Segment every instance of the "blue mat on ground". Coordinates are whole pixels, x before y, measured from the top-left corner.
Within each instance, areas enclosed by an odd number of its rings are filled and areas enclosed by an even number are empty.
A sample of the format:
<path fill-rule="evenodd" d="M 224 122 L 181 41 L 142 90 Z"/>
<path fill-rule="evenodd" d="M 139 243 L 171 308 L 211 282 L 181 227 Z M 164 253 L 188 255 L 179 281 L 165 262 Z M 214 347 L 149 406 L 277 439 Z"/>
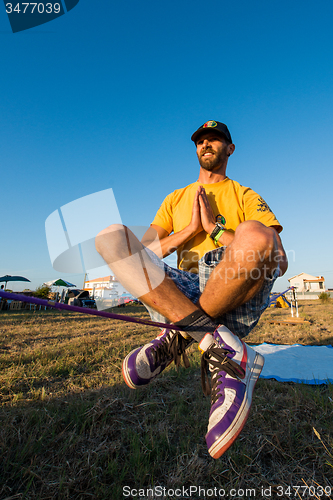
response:
<path fill-rule="evenodd" d="M 321 384 L 333 383 L 333 348 L 331 345 L 327 346 L 306 346 L 298 344 L 290 345 L 279 345 L 263 343 L 257 346 L 250 346 L 265 357 L 265 364 L 260 377 L 266 379 L 275 379 L 282 382 L 292 382 L 310 384 L 316 385 Z"/>

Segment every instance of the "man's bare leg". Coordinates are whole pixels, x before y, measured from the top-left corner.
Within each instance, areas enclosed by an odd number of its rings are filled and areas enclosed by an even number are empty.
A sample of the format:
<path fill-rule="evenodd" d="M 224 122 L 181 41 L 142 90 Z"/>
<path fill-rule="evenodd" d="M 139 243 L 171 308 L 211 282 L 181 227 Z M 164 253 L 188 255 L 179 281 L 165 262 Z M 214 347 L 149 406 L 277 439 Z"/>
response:
<path fill-rule="evenodd" d="M 134 296 L 139 298 L 142 302 L 151 307 L 167 318 L 170 322 L 174 323 L 196 311 L 200 308 L 195 305 L 180 291 L 171 278 L 165 275 L 164 271 L 155 265 L 144 250 L 144 246 L 129 229 L 121 225 L 113 225 L 100 232 L 96 238 L 96 248 L 117 278 L 128 291 Z"/>
<path fill-rule="evenodd" d="M 226 250 L 223 260 L 214 270 L 199 301 L 202 311 L 181 293 L 171 279 L 148 258 L 143 246 L 127 229 L 120 226 L 101 233 L 96 240 L 96 247 L 117 277 L 130 292 L 168 318 L 172 322 L 183 323 L 186 331 L 200 342 L 199 346 L 202 352 L 202 383 L 205 394 L 209 394 L 210 390 L 205 374 L 208 367 L 211 373 L 212 404 L 206 437 L 208 451 L 212 457 L 219 458 L 237 438 L 248 418 L 254 387 L 264 363 L 263 357 L 258 353 L 247 346 L 235 335 L 222 325 L 217 330 L 208 315 L 217 316 L 234 308 L 251 298 L 262 285 L 265 266 L 270 269 L 270 257 L 275 247 L 273 230 L 265 231 L 259 224 L 243 226 Z M 132 351 L 125 358 L 122 365 L 123 376 L 128 386 L 134 389 L 147 385 L 166 368 L 172 360 L 176 361 L 183 355 L 189 342 L 173 331 L 164 330 L 158 337 L 147 344 Z M 254 269 L 258 272 L 255 276 L 248 272 Z M 230 276 L 230 269 L 234 272 Z"/>
<path fill-rule="evenodd" d="M 234 239 L 226 249 L 222 260 L 214 269 L 199 300 L 199 306 L 208 316 L 215 318 L 236 308 L 253 298 L 260 290 L 266 277 L 271 276 L 278 265 L 278 252 L 277 237 L 274 229 L 268 228 L 256 221 L 249 221 L 241 224 L 236 230 Z"/>
<path fill-rule="evenodd" d="M 265 277 L 273 271 L 277 266 L 276 258 L 277 246 L 275 231 L 255 221 L 248 221 L 238 226 L 232 243 L 227 247 L 222 261 L 216 266 L 209 279 L 197 305 L 195 305 L 180 291 L 171 278 L 153 263 L 146 252 L 142 253 L 144 246 L 129 229 L 121 225 L 113 225 L 99 233 L 96 239 L 96 248 L 119 280 L 128 291 L 167 318 L 171 323 L 176 323 L 196 311 L 201 310 L 211 318 L 215 318 L 238 307 L 252 298 L 261 288 Z"/>

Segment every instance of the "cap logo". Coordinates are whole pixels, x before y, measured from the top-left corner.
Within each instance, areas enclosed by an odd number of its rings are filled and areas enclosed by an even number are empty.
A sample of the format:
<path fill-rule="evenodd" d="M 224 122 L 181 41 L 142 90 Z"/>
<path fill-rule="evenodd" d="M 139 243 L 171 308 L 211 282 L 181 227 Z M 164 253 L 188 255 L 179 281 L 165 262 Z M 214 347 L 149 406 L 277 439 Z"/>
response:
<path fill-rule="evenodd" d="M 216 121 L 210 121 L 206 122 L 203 126 L 203 128 L 209 128 L 213 127 L 212 128 L 217 126 L 217 125 Z"/>

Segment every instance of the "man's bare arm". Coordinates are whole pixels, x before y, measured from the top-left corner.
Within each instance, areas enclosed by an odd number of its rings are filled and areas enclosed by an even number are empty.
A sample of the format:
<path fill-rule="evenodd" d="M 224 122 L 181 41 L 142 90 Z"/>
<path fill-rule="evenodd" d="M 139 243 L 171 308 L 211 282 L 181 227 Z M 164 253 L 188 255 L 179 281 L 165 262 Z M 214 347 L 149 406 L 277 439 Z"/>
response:
<path fill-rule="evenodd" d="M 198 188 L 194 199 L 192 211 L 192 216 L 190 224 L 180 231 L 169 235 L 167 231 L 160 226 L 152 224 L 143 237 L 141 241 L 142 243 L 153 251 L 161 258 L 163 258 L 169 255 L 175 251 L 181 246 L 197 234 L 203 230 L 201 222 L 199 200 L 199 190 Z"/>
<path fill-rule="evenodd" d="M 164 258 L 172 253 L 194 236 L 193 232 L 189 230 L 189 225 L 181 231 L 170 235 L 162 227 L 152 224 L 143 237 L 141 241 L 143 245 L 144 245 L 156 253 L 160 258 Z"/>
<path fill-rule="evenodd" d="M 277 249 L 275 257 L 274 256 L 275 261 L 279 263 L 280 271 L 280 276 L 284 275 L 287 270 L 288 266 L 288 261 L 287 256 L 283 247 L 281 239 L 277 230 L 274 226 L 272 226 L 272 230 L 273 228 L 275 233 L 277 244 Z"/>

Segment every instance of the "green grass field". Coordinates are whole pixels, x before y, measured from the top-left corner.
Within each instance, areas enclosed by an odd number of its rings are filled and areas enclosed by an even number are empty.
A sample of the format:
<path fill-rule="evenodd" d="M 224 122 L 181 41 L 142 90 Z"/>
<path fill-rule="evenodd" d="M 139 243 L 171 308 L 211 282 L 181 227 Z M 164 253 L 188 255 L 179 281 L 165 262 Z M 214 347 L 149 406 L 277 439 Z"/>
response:
<path fill-rule="evenodd" d="M 29 312 L 1 311 L 0 316 L 0 499 L 107 499 L 138 498 L 142 499 L 213 498 L 312 498 L 333 499 L 333 385 L 313 386 L 277 382 L 273 380 L 258 380 L 250 416 L 239 439 L 220 459 L 214 460 L 208 454 L 204 437 L 206 432 L 210 402 L 202 393 L 200 379 L 200 358 L 196 346 L 190 348 L 190 368 L 177 371 L 171 366 L 145 390 L 133 391 L 124 384 L 121 374 L 121 362 L 128 352 L 153 338 L 160 331 L 155 328 L 71 313 L 48 311 Z M 333 300 L 324 305 L 318 302 L 302 303 L 299 314 L 311 323 L 297 326 L 271 325 L 268 320 L 291 316 L 289 309 L 268 309 L 255 329 L 246 340 L 252 343 L 266 342 L 315 345 L 333 344 Z M 149 317 L 142 306 L 127 307 L 116 312 L 139 317 Z"/>

